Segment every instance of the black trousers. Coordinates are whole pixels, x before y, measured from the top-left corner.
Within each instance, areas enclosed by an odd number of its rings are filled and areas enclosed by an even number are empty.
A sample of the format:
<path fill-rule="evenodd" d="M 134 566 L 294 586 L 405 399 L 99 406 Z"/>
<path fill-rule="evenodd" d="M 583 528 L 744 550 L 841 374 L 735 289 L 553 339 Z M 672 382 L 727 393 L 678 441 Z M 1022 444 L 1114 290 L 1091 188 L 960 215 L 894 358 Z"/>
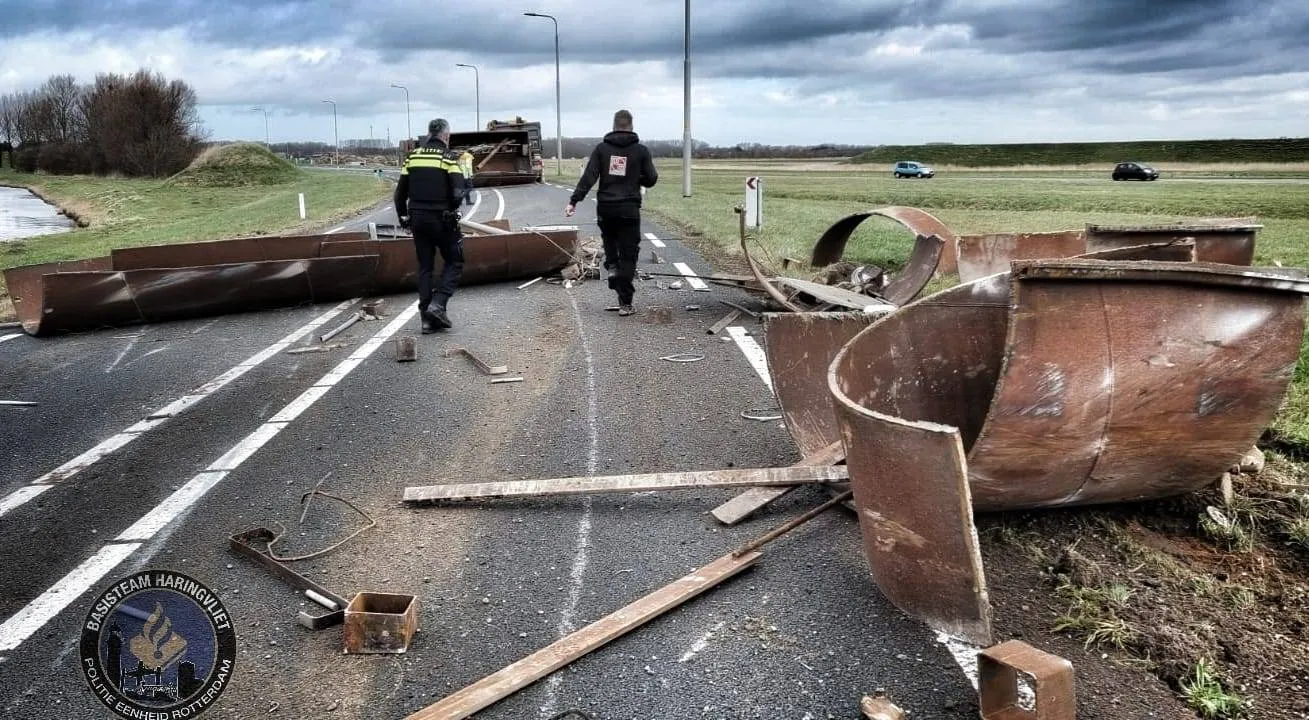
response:
<path fill-rule="evenodd" d="M 445 309 L 448 301 L 456 291 L 464 266 L 462 235 L 457 218 L 451 213 L 448 220 L 442 211 L 412 210 L 410 221 L 419 266 L 418 285 L 419 298 L 418 305 L 420 312 L 425 312 L 434 301 L 438 308 Z M 435 257 L 438 251 L 442 259 L 443 266 L 439 282 L 433 287 Z"/>
<path fill-rule="evenodd" d="M 599 214 L 597 221 L 601 234 L 606 268 L 609 272 L 608 286 L 617 292 L 619 304 L 631 304 L 634 296 L 634 281 L 640 250 L 640 218 Z"/>

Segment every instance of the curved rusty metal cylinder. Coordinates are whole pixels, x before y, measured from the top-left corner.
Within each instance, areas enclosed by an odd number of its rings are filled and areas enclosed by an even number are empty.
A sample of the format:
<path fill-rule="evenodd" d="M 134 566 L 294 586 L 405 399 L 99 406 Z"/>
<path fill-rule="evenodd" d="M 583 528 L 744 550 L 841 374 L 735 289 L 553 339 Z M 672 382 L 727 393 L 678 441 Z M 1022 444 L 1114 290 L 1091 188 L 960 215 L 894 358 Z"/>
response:
<path fill-rule="evenodd" d="M 868 218 L 875 215 L 895 220 L 917 236 L 928 236 L 935 235 L 944 241 L 944 246 L 936 262 L 932 263 L 937 271 L 944 273 L 956 273 L 957 238 L 954 233 L 938 219 L 923 210 L 902 206 L 889 206 L 853 214 L 840 219 L 825 231 L 814 246 L 810 263 L 817 268 L 840 261 L 849 238 L 858 226 Z M 917 291 L 908 298 L 917 296 Z"/>
<path fill-rule="evenodd" d="M 1290 384 L 1304 329 L 1303 295 L 1309 292 L 1309 280 L 1299 273 L 1245 270 L 1217 264 L 1072 260 L 1015 262 L 1013 272 L 984 278 L 920 300 L 868 326 L 838 352 L 826 376 L 841 429 L 867 557 L 876 583 L 893 603 L 937 629 L 984 645 L 991 642 L 989 607 L 971 512 L 1143 500 L 1180 494 L 1208 486 L 1255 442 L 1276 412 Z"/>
<path fill-rule="evenodd" d="M 1055 259 L 1075 257 L 1106 260 L 1153 260 L 1187 262 L 1197 261 L 1195 240 L 1189 237 L 1178 239 L 1169 238 L 1137 245 L 1116 245 L 1092 251 L 1088 247 L 1085 231 L 1078 230 L 1028 233 L 996 233 L 958 236 L 958 271 L 961 282 L 968 282 L 997 273 L 1008 272 L 1013 261 L 1039 259 Z"/>
<path fill-rule="evenodd" d="M 1263 226 L 1238 220 L 1224 221 L 1220 220 L 1212 223 L 1189 225 L 1127 226 L 1115 226 L 1088 224 L 1085 229 L 1088 252 L 1137 245 L 1186 239 L 1193 239 L 1196 245 L 1196 261 L 1249 266 L 1253 262 L 1256 233 Z"/>
<path fill-rule="evenodd" d="M 114 250 L 110 256 L 72 263 L 54 263 L 8 269 L 4 274 L 20 320 L 28 334 L 42 335 L 338 300 L 374 293 L 402 293 L 417 288 L 417 264 L 411 239 L 369 240 L 366 233 L 335 235 L 264 237 Z M 578 232 L 569 230 L 466 237 L 464 242 L 465 266 L 462 285 L 508 280 L 558 271 L 572 261 Z"/>

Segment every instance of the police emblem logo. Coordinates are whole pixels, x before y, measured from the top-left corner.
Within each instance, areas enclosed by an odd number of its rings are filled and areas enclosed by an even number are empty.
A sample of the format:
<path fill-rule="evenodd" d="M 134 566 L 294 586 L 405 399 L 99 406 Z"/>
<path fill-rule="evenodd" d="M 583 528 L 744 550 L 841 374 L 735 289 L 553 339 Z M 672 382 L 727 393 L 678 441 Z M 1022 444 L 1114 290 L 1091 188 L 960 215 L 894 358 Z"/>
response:
<path fill-rule="evenodd" d="M 623 156 L 610 156 L 609 175 L 626 176 L 627 157 Z"/>
<path fill-rule="evenodd" d="M 232 621 L 221 601 L 212 591 L 188 576 L 165 570 L 145 570 L 119 580 L 98 596 L 86 617 L 81 633 L 80 654 L 82 673 L 91 690 L 103 704 L 120 717 L 147 720 L 195 717 L 213 705 L 231 680 L 236 653 L 236 640 Z"/>

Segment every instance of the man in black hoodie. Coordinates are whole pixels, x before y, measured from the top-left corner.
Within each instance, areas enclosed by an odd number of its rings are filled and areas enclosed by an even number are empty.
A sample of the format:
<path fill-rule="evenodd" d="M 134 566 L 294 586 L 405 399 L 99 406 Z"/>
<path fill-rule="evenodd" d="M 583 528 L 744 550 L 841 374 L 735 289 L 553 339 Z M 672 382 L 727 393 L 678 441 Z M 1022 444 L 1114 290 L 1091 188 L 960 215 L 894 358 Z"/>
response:
<path fill-rule="evenodd" d="M 658 176 L 650 152 L 633 130 L 632 115 L 628 110 L 619 110 L 614 116 L 613 128 L 594 149 L 565 211 L 565 216 L 572 216 L 578 203 L 583 200 L 598 179 L 597 202 L 597 219 L 602 238 L 609 286 L 618 296 L 620 315 L 633 315 L 634 280 L 640 249 L 640 210 L 642 202 L 642 189 L 655 186 Z"/>

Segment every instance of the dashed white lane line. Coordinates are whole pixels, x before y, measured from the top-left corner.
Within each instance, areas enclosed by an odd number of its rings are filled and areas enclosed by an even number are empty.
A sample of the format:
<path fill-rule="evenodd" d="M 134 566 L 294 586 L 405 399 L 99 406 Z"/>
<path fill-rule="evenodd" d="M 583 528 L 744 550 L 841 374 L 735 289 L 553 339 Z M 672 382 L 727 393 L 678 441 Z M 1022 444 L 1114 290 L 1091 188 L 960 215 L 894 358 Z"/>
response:
<path fill-rule="evenodd" d="M 418 313 L 414 303 L 402 312 L 326 376 L 278 413 L 274 419 L 265 423 L 160 503 L 126 530 L 0 626 L 0 653 L 17 647 L 150 539 L 178 519 L 206 493 L 264 446 L 325 393 L 326 389 L 336 384 L 374 352 Z"/>
<path fill-rule="evenodd" d="M 708 287 L 685 262 L 677 262 L 673 265 L 680 273 L 688 279 L 688 283 L 693 289 L 703 291 L 709 291 Z"/>
<path fill-rule="evenodd" d="M 493 192 L 496 197 L 498 204 L 497 210 L 494 219 L 498 220 L 502 219 L 505 211 L 505 200 L 500 190 L 494 188 Z"/>
<path fill-rule="evenodd" d="M 143 420 L 114 435 L 35 480 L 28 486 L 15 491 L 0 499 L 0 517 L 43 493 L 59 482 L 68 479 L 118 450 L 140 436 L 199 403 L 216 391 L 253 369 L 326 323 L 356 302 L 357 298 L 342 302 L 285 337 L 188 394 L 154 411 Z"/>
<path fill-rule="evenodd" d="M 22 336 L 22 333 L 15 333 L 11 334 L 0 336 L 0 344 L 5 342 Z"/>
<path fill-rule="evenodd" d="M 726 330 L 764 383 L 772 390 L 772 385 L 765 352 L 759 344 L 740 326 L 729 326 Z"/>
<path fill-rule="evenodd" d="M 654 247 L 659 248 L 665 248 L 666 244 L 653 233 L 647 232 L 644 234 L 645 238 L 649 240 Z"/>

